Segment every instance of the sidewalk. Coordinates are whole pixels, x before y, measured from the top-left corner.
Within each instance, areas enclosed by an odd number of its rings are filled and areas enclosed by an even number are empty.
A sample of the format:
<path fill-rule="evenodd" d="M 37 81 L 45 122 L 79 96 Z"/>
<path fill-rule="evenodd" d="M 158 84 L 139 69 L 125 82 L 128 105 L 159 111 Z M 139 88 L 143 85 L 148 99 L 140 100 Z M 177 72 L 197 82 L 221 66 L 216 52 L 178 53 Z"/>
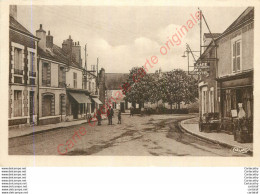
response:
<path fill-rule="evenodd" d="M 64 122 L 62 122 L 54 124 L 42 125 L 36 126 L 24 127 L 20 128 L 18 127 L 14 129 L 9 129 L 9 138 L 20 137 L 18 136 L 23 136 L 35 133 L 39 133 L 45 131 L 56 129 L 60 128 L 73 126 L 87 123 L 87 120 L 85 119 L 83 120 L 79 120 Z M 106 119 L 106 116 L 102 115 L 102 120 Z M 93 119 L 92 122 L 96 121 L 97 123 L 96 119 Z"/>
<path fill-rule="evenodd" d="M 186 132 L 201 138 L 204 139 L 211 141 L 230 148 L 240 148 L 249 149 L 250 152 L 253 152 L 253 143 L 241 143 L 234 141 L 234 137 L 233 135 L 229 135 L 225 133 L 215 133 L 217 132 L 210 133 L 200 132 L 199 129 L 199 123 L 198 125 L 199 118 L 194 118 L 182 121 L 181 121 L 180 125 L 182 129 Z"/>

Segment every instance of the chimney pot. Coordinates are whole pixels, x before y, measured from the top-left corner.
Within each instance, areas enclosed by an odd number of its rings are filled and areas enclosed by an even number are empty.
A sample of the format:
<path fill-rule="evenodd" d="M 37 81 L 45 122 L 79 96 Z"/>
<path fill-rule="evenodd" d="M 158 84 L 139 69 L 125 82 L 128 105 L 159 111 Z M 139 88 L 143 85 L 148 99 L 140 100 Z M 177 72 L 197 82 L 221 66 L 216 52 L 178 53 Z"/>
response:
<path fill-rule="evenodd" d="M 42 24 L 40 24 L 40 29 L 42 29 Z"/>
<path fill-rule="evenodd" d="M 50 31 L 48 31 L 48 35 L 50 35 Z"/>
<path fill-rule="evenodd" d="M 69 35 L 69 39 L 71 39 L 71 35 Z"/>
<path fill-rule="evenodd" d="M 79 42 L 78 40 L 78 44 L 79 46 Z"/>

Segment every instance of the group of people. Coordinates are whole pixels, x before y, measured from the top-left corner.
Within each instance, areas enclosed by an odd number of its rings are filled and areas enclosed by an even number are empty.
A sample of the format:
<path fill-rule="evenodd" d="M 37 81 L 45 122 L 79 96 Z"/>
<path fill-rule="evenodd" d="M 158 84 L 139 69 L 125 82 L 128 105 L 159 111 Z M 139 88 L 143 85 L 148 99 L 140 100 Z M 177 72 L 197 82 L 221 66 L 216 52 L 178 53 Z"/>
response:
<path fill-rule="evenodd" d="M 114 111 L 112 107 L 110 106 L 108 110 L 107 111 L 108 125 L 112 125 L 112 119 L 114 115 Z M 101 125 L 101 121 L 102 119 L 101 115 L 101 111 L 99 110 L 98 109 L 97 115 L 98 125 Z M 121 124 L 121 110 L 119 110 L 118 113 L 118 124 Z"/>

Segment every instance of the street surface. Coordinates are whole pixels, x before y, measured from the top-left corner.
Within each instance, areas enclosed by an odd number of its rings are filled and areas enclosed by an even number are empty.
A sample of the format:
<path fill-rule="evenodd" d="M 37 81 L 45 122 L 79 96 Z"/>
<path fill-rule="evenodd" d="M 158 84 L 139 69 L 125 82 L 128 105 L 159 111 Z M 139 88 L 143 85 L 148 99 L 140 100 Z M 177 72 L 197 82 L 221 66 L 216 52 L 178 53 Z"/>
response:
<path fill-rule="evenodd" d="M 249 156 L 242 154 L 233 152 L 229 149 L 213 143 L 207 142 L 182 132 L 178 125 L 179 121 L 193 117 L 190 115 L 162 115 L 140 116 L 134 115 L 134 117 L 130 117 L 129 115 L 122 115 L 122 124 L 117 124 L 117 118 L 113 118 L 113 126 L 109 125 L 107 120 L 102 121 L 102 126 L 97 126 L 92 127 L 87 124 L 57 129 L 33 135 L 13 138 L 9 139 L 9 155 L 58 155 L 57 148 L 59 144 L 65 144 L 67 140 L 71 139 L 76 130 L 83 126 L 86 128 L 86 134 L 79 140 L 74 144 L 73 148 L 69 149 L 66 155 L 98 155 L 121 156 Z"/>

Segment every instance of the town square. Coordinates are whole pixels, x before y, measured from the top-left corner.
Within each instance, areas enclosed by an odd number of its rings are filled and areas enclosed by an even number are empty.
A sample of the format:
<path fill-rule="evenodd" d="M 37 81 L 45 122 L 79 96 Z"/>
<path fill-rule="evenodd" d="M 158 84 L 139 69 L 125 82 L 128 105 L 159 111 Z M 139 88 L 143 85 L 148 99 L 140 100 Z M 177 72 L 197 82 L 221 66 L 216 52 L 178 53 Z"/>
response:
<path fill-rule="evenodd" d="M 209 7 L 130 7 L 115 7 L 68 6 L 9 5 L 9 51 L 8 136 L 8 155 L 42 155 L 73 156 L 91 155 L 108 156 L 198 156 L 247 157 L 253 156 L 254 96 L 253 78 L 254 68 L 254 7 L 220 7 L 216 9 Z"/>

